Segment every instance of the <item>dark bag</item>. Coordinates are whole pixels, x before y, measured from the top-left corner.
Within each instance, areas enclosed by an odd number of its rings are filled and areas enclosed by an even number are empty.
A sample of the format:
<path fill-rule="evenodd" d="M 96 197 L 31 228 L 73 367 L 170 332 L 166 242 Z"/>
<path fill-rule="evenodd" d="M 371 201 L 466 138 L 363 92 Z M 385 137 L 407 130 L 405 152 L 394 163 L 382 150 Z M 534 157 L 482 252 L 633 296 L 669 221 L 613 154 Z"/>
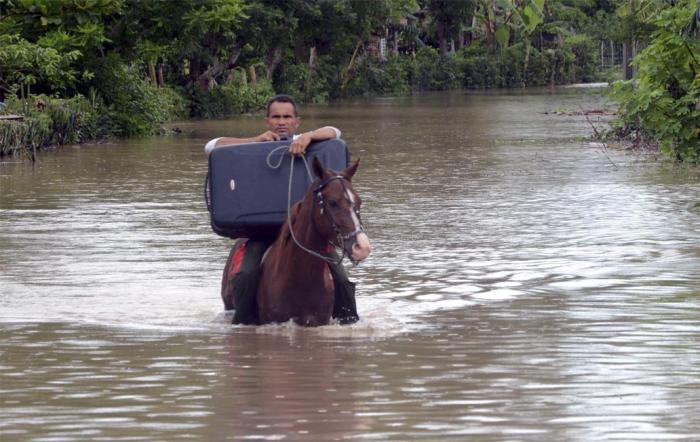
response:
<path fill-rule="evenodd" d="M 287 215 L 290 168 L 292 157 L 285 148 L 291 144 L 289 140 L 233 145 L 216 147 L 209 155 L 209 166 L 205 187 L 205 198 L 210 215 L 211 226 L 215 233 L 230 238 L 246 237 L 267 238 L 276 236 Z M 318 156 L 324 166 L 337 171 L 343 170 L 349 164 L 349 153 L 346 145 L 342 140 L 334 139 L 310 144 L 304 156 L 311 168 L 313 157 Z M 294 158 L 291 188 L 291 205 L 303 198 L 311 183 L 306 167 L 301 158 Z"/>

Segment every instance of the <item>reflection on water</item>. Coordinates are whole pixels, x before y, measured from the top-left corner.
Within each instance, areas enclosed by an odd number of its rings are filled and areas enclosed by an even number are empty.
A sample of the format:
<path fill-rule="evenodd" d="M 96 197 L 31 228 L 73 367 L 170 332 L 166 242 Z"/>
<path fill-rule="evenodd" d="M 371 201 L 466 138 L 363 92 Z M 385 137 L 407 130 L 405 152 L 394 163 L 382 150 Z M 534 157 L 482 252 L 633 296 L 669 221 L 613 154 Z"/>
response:
<path fill-rule="evenodd" d="M 181 124 L 186 136 L 138 140 L 44 154 L 39 165 L 0 164 L 0 435 L 3 440 L 101 440 L 344 439 L 432 440 L 448 436 L 481 440 L 693 440 L 700 431 L 700 251 L 699 174 L 592 146 L 582 140 L 591 130 L 584 118 L 550 114 L 554 109 L 592 109 L 603 99 L 584 90 L 559 93 L 436 95 L 346 102 L 328 107 L 310 107 L 303 112 L 305 129 L 329 123 L 341 127 L 354 155 L 363 158 L 355 186 L 363 198 L 363 217 L 373 242 L 373 256 L 349 272 L 359 283 L 360 324 L 305 330 L 288 324 L 256 328 L 228 326 L 217 290 L 230 241 L 211 234 L 201 195 L 206 164 L 201 145 L 216 135 L 259 132 L 259 117 Z"/>

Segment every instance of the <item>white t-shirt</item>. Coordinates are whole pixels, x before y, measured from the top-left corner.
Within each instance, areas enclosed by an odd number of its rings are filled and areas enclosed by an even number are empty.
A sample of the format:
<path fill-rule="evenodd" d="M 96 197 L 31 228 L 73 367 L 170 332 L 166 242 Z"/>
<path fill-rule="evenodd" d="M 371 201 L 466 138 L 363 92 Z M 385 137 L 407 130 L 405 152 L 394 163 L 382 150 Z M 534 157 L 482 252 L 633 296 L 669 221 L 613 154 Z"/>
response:
<path fill-rule="evenodd" d="M 211 151 L 215 148 L 217 143 L 223 137 L 220 137 L 213 139 L 206 143 L 204 149 L 207 155 L 211 153 Z M 338 129 L 334 127 L 330 126 L 325 126 L 334 130 L 336 135 L 334 139 L 340 139 L 341 135 L 341 131 Z M 296 140 L 300 135 L 301 134 L 297 134 L 293 135 L 293 140 Z"/>

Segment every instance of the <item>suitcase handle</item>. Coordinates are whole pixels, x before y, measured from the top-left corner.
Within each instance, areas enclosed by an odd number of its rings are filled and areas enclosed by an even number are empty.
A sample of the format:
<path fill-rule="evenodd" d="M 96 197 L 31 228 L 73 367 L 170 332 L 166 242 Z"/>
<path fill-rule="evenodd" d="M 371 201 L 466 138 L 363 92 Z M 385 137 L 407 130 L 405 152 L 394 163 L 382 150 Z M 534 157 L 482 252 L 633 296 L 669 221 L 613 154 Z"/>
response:
<path fill-rule="evenodd" d="M 210 214 L 211 214 L 212 210 L 211 204 L 210 185 L 210 175 L 208 171 L 204 182 L 204 197 L 207 208 Z"/>

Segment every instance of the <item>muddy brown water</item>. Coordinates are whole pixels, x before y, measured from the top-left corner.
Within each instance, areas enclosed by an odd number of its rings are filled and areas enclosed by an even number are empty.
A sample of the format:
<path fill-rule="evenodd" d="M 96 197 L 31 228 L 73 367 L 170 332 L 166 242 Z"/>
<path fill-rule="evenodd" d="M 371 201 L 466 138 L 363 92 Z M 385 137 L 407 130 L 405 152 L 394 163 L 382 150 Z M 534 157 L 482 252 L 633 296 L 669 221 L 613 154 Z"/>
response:
<path fill-rule="evenodd" d="M 215 136 L 258 133 L 260 116 L 180 124 L 182 135 L 76 147 L 40 154 L 40 164 L 0 163 L 0 433 L 1 441 L 308 440 L 469 440 L 492 441 L 700 440 L 700 174 L 632 154 L 604 149 L 584 140 L 592 131 L 585 117 L 555 113 L 599 108 L 605 101 L 599 90 L 561 89 L 552 91 L 451 94 L 349 101 L 303 108 L 303 130 L 330 123 L 341 128 L 354 156 L 363 159 L 354 185 L 363 197 L 363 217 L 373 245 L 372 257 L 349 272 L 358 285 L 358 305 L 362 320 L 356 325 L 304 329 L 288 324 L 259 327 L 231 327 L 219 299 L 220 274 L 231 241 L 212 234 L 201 192 L 206 166 L 202 145 Z"/>

